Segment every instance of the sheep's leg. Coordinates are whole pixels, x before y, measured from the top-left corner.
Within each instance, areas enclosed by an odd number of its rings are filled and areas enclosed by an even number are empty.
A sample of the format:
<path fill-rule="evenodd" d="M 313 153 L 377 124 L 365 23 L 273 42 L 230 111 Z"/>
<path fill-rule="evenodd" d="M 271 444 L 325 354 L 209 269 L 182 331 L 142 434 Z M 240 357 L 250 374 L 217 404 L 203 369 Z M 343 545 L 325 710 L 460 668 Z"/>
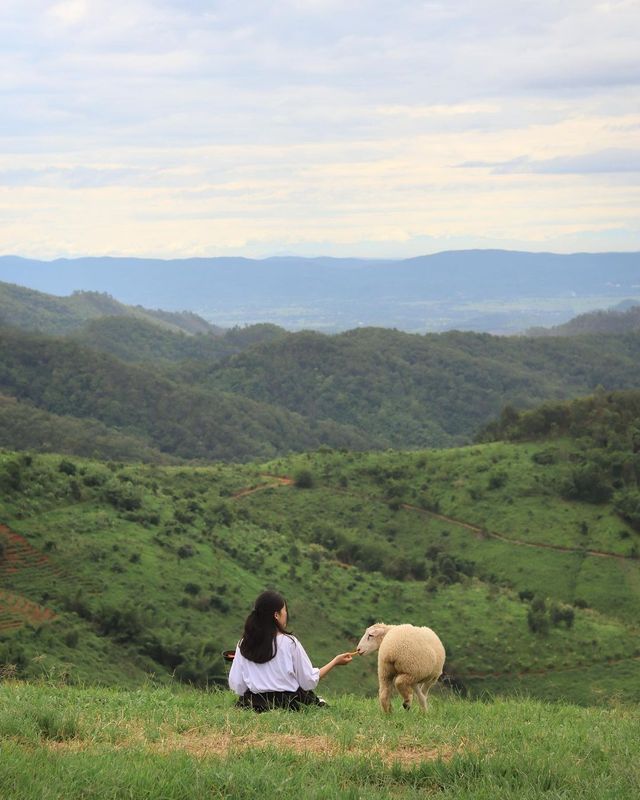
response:
<path fill-rule="evenodd" d="M 391 713 L 391 701 L 390 701 L 392 689 L 392 678 L 388 678 L 386 679 L 380 679 L 379 686 L 379 700 L 382 708 L 385 713 Z"/>
<path fill-rule="evenodd" d="M 428 684 L 425 692 L 424 689 L 424 684 L 416 684 L 414 687 L 414 694 L 418 701 L 422 711 L 425 712 L 427 709 L 427 697 L 430 686 Z"/>
<path fill-rule="evenodd" d="M 415 679 L 411 676 L 407 674 L 400 674 L 395 679 L 395 685 L 403 700 L 403 707 L 408 710 L 410 709 L 411 705 L 413 688 Z"/>
<path fill-rule="evenodd" d="M 391 713 L 391 696 L 393 684 L 393 679 L 395 674 L 392 669 L 385 668 L 385 665 L 379 665 L 378 678 L 379 676 L 379 699 L 381 707 L 385 713 Z"/>
<path fill-rule="evenodd" d="M 437 677 L 431 677 L 414 686 L 414 690 L 423 711 L 427 710 L 429 692 L 434 683 L 437 681 Z"/>

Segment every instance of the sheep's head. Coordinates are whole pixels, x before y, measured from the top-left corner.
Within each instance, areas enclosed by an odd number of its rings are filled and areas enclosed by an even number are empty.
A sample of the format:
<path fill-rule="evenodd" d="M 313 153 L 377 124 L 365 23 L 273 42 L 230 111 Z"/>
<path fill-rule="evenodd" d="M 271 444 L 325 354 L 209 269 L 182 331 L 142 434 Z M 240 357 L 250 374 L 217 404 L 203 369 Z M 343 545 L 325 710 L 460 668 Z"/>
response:
<path fill-rule="evenodd" d="M 365 655 L 378 649 L 383 639 L 389 628 L 390 627 L 381 623 L 377 623 L 367 628 L 367 629 L 357 646 L 357 652 L 361 655 Z"/>

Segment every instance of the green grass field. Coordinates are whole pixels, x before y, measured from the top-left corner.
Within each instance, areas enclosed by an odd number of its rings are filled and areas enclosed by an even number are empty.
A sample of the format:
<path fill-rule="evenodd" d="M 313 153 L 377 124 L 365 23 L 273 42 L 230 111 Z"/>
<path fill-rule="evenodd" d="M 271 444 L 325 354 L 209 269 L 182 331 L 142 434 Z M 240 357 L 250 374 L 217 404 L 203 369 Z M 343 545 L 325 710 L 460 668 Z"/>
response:
<path fill-rule="evenodd" d="M 394 713 L 385 718 L 375 700 L 329 694 L 330 707 L 297 713 L 278 711 L 260 715 L 235 709 L 230 693 L 147 687 L 132 691 L 7 682 L 0 685 L 0 797 L 7 800 L 121 800 L 186 800 L 269 797 L 292 798 L 445 798 L 485 800 L 577 799 L 584 800 L 636 800 L 640 780 L 637 744 L 640 739 L 640 713 L 637 707 L 586 708 L 521 699 L 472 702 L 446 697 L 434 697 L 426 715 L 401 709 L 396 699 Z"/>

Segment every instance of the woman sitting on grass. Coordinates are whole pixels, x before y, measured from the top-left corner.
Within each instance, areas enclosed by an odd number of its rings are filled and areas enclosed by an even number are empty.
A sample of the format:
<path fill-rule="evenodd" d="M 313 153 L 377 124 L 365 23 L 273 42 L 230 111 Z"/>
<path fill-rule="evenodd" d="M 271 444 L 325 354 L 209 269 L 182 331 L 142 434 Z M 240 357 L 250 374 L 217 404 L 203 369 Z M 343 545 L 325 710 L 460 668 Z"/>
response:
<path fill-rule="evenodd" d="M 229 687 L 240 697 L 236 705 L 260 712 L 275 708 L 299 710 L 302 705 L 325 705 L 324 701 L 313 692 L 320 679 L 336 666 L 348 664 L 353 659 L 350 653 L 339 654 L 323 667 L 314 668 L 302 645 L 286 628 L 288 615 L 286 602 L 278 592 L 265 591 L 256 598 L 253 610 L 246 619 L 243 637 L 237 646 L 229 676 Z"/>

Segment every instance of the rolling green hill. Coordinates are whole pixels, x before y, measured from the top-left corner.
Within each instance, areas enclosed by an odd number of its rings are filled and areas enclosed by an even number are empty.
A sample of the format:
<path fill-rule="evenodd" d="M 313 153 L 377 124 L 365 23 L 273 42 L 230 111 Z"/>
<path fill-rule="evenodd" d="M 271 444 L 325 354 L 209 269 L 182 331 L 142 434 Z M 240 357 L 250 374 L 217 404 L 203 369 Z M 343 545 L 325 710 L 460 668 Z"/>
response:
<path fill-rule="evenodd" d="M 108 317 L 131 318 L 151 324 L 157 329 L 192 334 L 222 334 L 222 329 L 212 325 L 191 312 L 172 312 L 145 309 L 140 306 L 128 306 L 119 302 L 106 293 L 77 291 L 65 298 L 40 292 L 10 283 L 0 282 L 0 325 L 51 334 L 66 334 L 83 326 L 87 321 Z"/>
<path fill-rule="evenodd" d="M 19 401 L 14 397 L 0 395 L 0 448 L 11 450 L 29 450 L 74 455 L 110 460 L 138 461 L 160 463 L 179 463 L 181 459 L 164 453 L 150 445 L 144 437 L 121 432 L 95 420 L 63 416 L 44 411 L 25 401 Z"/>
<path fill-rule="evenodd" d="M 159 329 L 156 324 L 136 317 L 104 317 L 88 322 L 69 336 L 82 345 L 114 356 L 126 362 L 154 364 L 157 368 L 172 362 L 195 361 L 209 364 L 240 352 L 256 344 L 272 341 L 287 334 L 284 330 L 274 325 L 263 324 L 230 329 L 222 334 L 203 334 L 191 335 L 167 329 Z"/>
<path fill-rule="evenodd" d="M 0 391 L 55 416 L 49 422 L 50 434 L 39 443 L 0 430 L 0 439 L 6 446 L 33 447 L 51 452 L 50 441 L 63 442 L 66 434 L 53 432 L 59 417 L 98 421 L 118 435 L 137 438 L 147 447 L 178 458 L 248 460 L 316 447 L 322 443 L 356 449 L 394 447 L 405 449 L 466 444 L 508 404 L 524 410 L 544 401 L 573 398 L 597 389 L 628 389 L 640 387 L 640 333 L 536 338 L 453 332 L 441 334 L 413 335 L 385 329 L 363 328 L 332 336 L 311 332 L 289 333 L 271 324 L 236 328 L 219 335 L 210 332 L 191 334 L 175 328 L 182 322 L 189 331 L 189 317 L 126 308 L 107 295 L 85 294 L 72 296 L 74 328 L 63 337 L 48 337 L 6 328 L 2 334 Z M 60 330 L 67 324 L 58 299 L 12 287 L 29 295 L 22 305 L 24 325 L 35 325 L 43 305 Z M 91 451 L 79 444 L 76 453 L 102 456 L 117 451 L 119 444 Z M 158 317 L 170 319 L 160 328 Z"/>
<path fill-rule="evenodd" d="M 261 464 L 172 467 L 110 464 L 52 455 L 4 454 L 0 468 L 3 556 L 0 563 L 3 591 L 0 660 L 25 676 L 63 672 L 73 679 L 120 683 L 113 666 L 120 658 L 123 683 L 137 683 L 146 672 L 165 682 L 170 674 L 201 685 L 225 679 L 220 650 L 234 645 L 254 596 L 267 585 L 279 587 L 289 600 L 293 626 L 317 664 L 350 647 L 372 621 L 426 623 L 439 632 L 446 646 L 449 681 L 473 693 L 516 691 L 586 704 L 640 699 L 640 583 L 639 534 L 619 496 L 637 491 L 638 476 L 632 469 L 617 473 L 619 445 L 569 436 L 525 443 L 496 442 L 443 451 L 355 453 L 326 448 Z M 336 691 L 376 692 L 375 664 L 363 659 L 331 678 Z M 575 474 L 599 459 L 601 482 L 611 482 L 609 495 L 575 497 Z"/>

